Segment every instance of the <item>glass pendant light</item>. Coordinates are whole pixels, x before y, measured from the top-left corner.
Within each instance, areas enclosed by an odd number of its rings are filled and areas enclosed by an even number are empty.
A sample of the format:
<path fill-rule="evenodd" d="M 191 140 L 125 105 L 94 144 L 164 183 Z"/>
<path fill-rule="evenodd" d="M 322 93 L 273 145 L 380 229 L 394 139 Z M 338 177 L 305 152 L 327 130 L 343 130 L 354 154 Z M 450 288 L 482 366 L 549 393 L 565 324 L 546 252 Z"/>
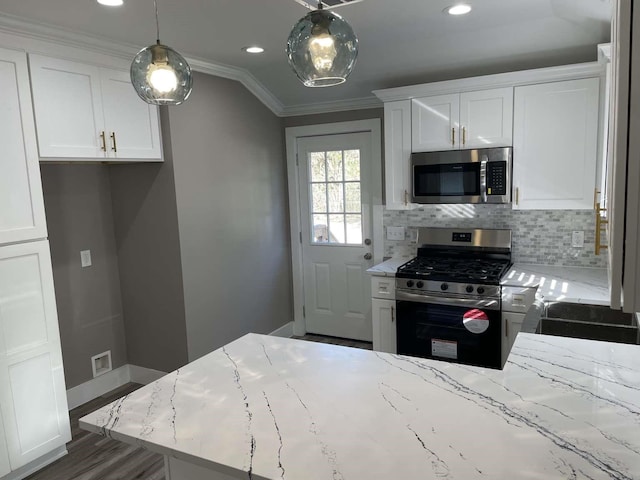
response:
<path fill-rule="evenodd" d="M 312 11 L 296 23 L 288 37 L 287 48 L 287 53 L 289 64 L 303 84 L 308 87 L 323 87 L 337 85 L 345 82 L 354 67 L 358 52 L 358 40 L 351 26 L 340 16 L 330 11 L 323 10 L 323 6 L 320 1 L 317 10 Z"/>
<path fill-rule="evenodd" d="M 190 95 L 192 88 L 192 76 L 190 67 L 185 59 L 173 49 L 160 43 L 157 0 L 154 1 L 157 37 L 157 43 L 141 50 L 133 59 L 130 70 L 131 81 L 138 95 L 147 103 L 157 105 L 178 105 L 184 102 Z"/>

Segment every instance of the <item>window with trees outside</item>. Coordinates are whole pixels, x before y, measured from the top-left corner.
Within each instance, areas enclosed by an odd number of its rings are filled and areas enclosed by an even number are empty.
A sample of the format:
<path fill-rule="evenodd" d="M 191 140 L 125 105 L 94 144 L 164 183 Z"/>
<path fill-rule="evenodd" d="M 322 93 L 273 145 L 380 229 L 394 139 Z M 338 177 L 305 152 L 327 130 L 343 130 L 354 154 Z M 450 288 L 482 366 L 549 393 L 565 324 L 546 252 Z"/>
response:
<path fill-rule="evenodd" d="M 311 206 L 311 238 L 313 244 L 342 244 L 361 245 L 363 240 L 360 170 L 360 150 L 341 150 L 339 151 L 313 152 L 308 153 Z"/>

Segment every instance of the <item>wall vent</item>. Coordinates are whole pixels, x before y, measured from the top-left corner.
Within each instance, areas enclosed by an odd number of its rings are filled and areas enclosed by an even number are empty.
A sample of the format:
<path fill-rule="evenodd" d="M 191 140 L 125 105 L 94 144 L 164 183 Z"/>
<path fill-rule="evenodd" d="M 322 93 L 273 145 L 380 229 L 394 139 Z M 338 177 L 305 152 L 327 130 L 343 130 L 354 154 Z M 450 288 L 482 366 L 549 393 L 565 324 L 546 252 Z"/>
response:
<path fill-rule="evenodd" d="M 112 370 L 111 350 L 102 353 L 91 357 L 91 362 L 93 374 L 94 378 L 98 376 L 102 375 Z"/>
<path fill-rule="evenodd" d="M 332 9 L 351 4 L 359 3 L 364 0 L 322 0 L 322 2 L 324 9 Z M 298 3 L 302 5 L 311 10 L 317 9 L 318 4 L 317 0 L 315 3 L 313 0 L 294 0 Z"/>

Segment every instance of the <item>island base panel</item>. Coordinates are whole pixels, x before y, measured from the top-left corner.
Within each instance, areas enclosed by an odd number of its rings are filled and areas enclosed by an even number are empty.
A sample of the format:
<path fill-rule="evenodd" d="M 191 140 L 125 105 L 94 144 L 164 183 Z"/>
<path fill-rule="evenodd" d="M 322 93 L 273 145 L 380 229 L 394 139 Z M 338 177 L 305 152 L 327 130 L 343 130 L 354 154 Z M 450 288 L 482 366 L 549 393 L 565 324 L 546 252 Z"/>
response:
<path fill-rule="evenodd" d="M 234 477 L 187 462 L 164 455 L 165 465 L 165 474 L 166 480 L 236 480 L 246 478 L 246 475 L 242 477 Z"/>

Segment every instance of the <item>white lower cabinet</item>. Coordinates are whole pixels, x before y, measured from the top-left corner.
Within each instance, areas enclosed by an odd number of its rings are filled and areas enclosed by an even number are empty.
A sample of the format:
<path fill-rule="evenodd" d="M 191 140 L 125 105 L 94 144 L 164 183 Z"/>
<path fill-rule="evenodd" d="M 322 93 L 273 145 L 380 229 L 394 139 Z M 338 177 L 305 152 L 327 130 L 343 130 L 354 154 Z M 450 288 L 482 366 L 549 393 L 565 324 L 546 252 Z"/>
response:
<path fill-rule="evenodd" d="M 504 312 L 502 314 L 502 364 L 504 365 L 512 348 L 517 336 L 521 329 L 525 315 L 524 313 Z"/>
<path fill-rule="evenodd" d="M 373 350 L 390 353 L 397 353 L 397 344 L 395 300 L 382 299 L 372 298 L 372 305 L 373 339 Z"/>
<path fill-rule="evenodd" d="M 0 386 L 0 412 L 3 424 L 3 432 L 11 470 L 15 470 L 66 444 L 71 438 L 52 272 L 48 241 L 42 241 L 12 245 L 0 248 Z M 0 465 L 6 469 L 0 440 Z"/>

